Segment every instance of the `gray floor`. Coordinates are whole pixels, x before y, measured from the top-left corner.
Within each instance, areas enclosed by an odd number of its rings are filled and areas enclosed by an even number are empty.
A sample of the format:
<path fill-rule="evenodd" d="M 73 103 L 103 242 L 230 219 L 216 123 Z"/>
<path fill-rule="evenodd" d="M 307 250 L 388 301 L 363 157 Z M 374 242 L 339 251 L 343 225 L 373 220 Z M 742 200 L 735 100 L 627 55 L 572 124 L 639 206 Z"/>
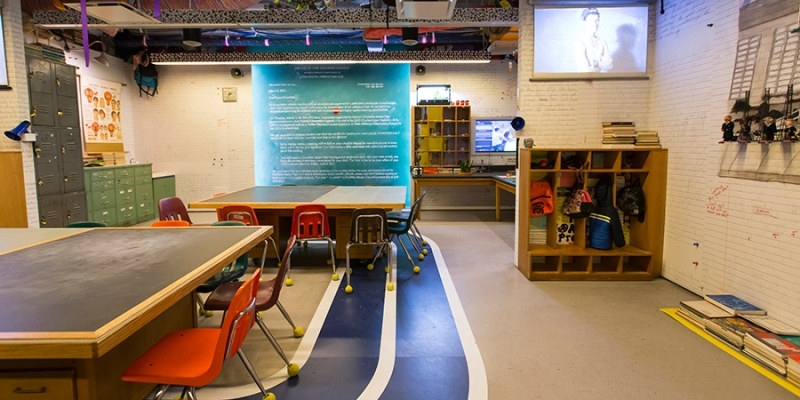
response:
<path fill-rule="evenodd" d="M 490 399 L 791 399 L 795 396 L 686 328 L 658 309 L 666 307 L 677 307 L 680 300 L 699 299 L 695 295 L 663 279 L 647 282 L 530 282 L 517 271 L 513 263 L 513 213 L 504 214 L 504 222 L 494 222 L 494 212 L 448 212 L 426 211 L 418 224 L 421 230 L 439 246 L 478 344 L 486 368 Z M 318 292 L 330 274 L 329 269 L 299 269 L 303 273 L 321 275 L 308 284 L 297 284 L 285 291 L 285 304 L 297 323 L 305 325 L 313 312 L 313 305 L 291 299 L 305 297 L 304 291 Z M 251 357 L 267 359 L 275 370 L 282 368 L 271 349 L 257 333 L 246 350 Z M 268 314 L 287 353 L 292 353 L 297 342 L 277 312 Z M 213 221 L 213 212 L 191 217 L 198 222 Z M 233 384 L 228 373 L 221 381 Z M 231 374 L 242 377 L 243 370 Z M 262 377 L 270 374 L 262 369 Z"/>

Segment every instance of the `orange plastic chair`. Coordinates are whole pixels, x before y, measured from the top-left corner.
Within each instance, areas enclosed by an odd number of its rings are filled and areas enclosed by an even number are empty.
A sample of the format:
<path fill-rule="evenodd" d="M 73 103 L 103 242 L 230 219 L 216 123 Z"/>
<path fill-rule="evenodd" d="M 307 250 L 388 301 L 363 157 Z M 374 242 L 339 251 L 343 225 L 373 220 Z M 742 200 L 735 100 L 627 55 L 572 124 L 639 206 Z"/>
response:
<path fill-rule="evenodd" d="M 261 318 L 261 312 L 268 310 L 277 305 L 277 307 L 292 327 L 294 336 L 298 338 L 304 335 L 303 328 L 295 325 L 285 309 L 278 300 L 285 276 L 289 268 L 291 253 L 295 245 L 296 238 L 292 235 L 287 242 L 287 247 L 284 254 L 283 261 L 280 265 L 276 276 L 269 280 L 263 280 L 257 283 L 257 294 L 255 306 L 257 312 L 256 321 L 260 328 L 276 351 L 281 357 L 287 366 L 288 376 L 293 377 L 299 373 L 299 366 L 290 362 L 280 346 Z M 228 309 L 234 295 L 241 282 L 231 282 L 222 285 L 215 289 L 207 298 L 203 307 L 207 310 L 223 310 Z"/>
<path fill-rule="evenodd" d="M 183 220 L 159 220 L 161 221 L 156 221 L 151 224 L 151 227 L 187 227 L 191 225 L 190 222 Z"/>
<path fill-rule="evenodd" d="M 260 225 L 257 218 L 255 211 L 252 207 L 245 205 L 228 205 L 217 210 L 218 221 L 237 221 L 249 226 L 255 226 Z M 281 263 L 280 252 L 276 242 L 271 235 L 268 239 L 274 247 L 279 265 Z M 286 283 L 291 287 L 291 283 Z"/>
<path fill-rule="evenodd" d="M 167 197 L 159 200 L 158 204 L 159 216 L 159 220 L 179 220 L 188 221 L 191 225 L 192 223 L 187 210 L 181 199 L 177 197 Z"/>
<path fill-rule="evenodd" d="M 149 349 L 124 371 L 122 380 L 128 382 L 153 383 L 161 385 L 155 397 L 156 400 L 161 400 L 169 385 L 184 386 L 181 398 L 188 394 L 189 399 L 196 399 L 195 388 L 205 386 L 212 382 L 221 372 L 223 364 L 235 354 L 239 356 L 252 378 L 259 388 L 265 399 L 275 399 L 274 394 L 266 392 L 258 376 L 241 348 L 242 343 L 255 321 L 255 306 L 261 270 L 257 269 L 255 274 L 241 285 L 234 295 L 220 328 L 196 328 L 179 330 L 169 333 Z"/>
<path fill-rule="evenodd" d="M 330 258 L 329 262 L 332 266 L 333 271 L 332 278 L 335 282 L 340 279 L 336 271 L 333 242 L 331 238 L 330 227 L 328 221 L 327 207 L 321 204 L 306 204 L 296 206 L 293 211 L 292 226 L 290 236 L 295 236 L 297 240 L 327 240 L 330 253 Z M 291 268 L 289 268 L 287 280 L 287 285 L 291 286 Z"/>

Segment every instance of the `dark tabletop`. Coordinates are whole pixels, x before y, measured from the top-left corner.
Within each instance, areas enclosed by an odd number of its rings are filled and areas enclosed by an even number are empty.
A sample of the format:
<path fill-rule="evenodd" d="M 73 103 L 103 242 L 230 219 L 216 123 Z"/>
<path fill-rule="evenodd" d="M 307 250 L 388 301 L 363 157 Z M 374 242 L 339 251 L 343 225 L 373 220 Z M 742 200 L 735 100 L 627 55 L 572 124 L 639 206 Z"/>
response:
<path fill-rule="evenodd" d="M 256 186 L 221 196 L 203 200 L 197 203 L 217 203 L 224 204 L 247 203 L 310 203 L 322 196 L 335 189 L 337 186 Z"/>

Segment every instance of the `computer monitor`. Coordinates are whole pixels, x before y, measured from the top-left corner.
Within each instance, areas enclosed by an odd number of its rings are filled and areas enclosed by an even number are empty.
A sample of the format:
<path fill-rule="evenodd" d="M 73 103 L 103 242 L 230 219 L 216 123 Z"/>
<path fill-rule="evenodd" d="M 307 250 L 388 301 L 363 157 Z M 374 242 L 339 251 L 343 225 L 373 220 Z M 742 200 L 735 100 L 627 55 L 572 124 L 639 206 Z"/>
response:
<path fill-rule="evenodd" d="M 493 153 L 515 153 L 517 149 L 517 144 L 515 132 L 511 125 L 512 117 L 504 117 L 496 118 L 475 118 L 473 124 L 473 140 L 472 153 L 476 155 L 489 155 Z"/>

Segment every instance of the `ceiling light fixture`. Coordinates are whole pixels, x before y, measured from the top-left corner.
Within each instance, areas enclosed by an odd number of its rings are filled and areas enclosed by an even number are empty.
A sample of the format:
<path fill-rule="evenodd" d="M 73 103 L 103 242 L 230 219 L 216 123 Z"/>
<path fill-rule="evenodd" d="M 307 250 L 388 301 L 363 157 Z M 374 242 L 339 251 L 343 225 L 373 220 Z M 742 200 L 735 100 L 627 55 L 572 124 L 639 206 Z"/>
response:
<path fill-rule="evenodd" d="M 402 28 L 402 43 L 407 46 L 414 46 L 418 44 L 418 28 L 414 27 L 409 28 Z"/>
<path fill-rule="evenodd" d="M 431 43 L 435 44 L 436 43 L 436 39 L 435 32 L 431 32 Z"/>
<path fill-rule="evenodd" d="M 306 35 L 305 37 L 305 41 L 307 46 L 310 46 L 310 37 L 308 27 L 307 29 Z"/>
<path fill-rule="evenodd" d="M 270 46 L 270 42 L 268 38 L 265 38 L 264 41 L 264 45 L 268 47 Z"/>
<path fill-rule="evenodd" d="M 423 34 L 421 41 L 422 44 L 427 44 L 427 34 Z"/>
<path fill-rule="evenodd" d="M 388 36 L 386 35 L 384 35 L 383 39 L 383 43 L 384 45 L 388 44 Z"/>
<path fill-rule="evenodd" d="M 197 28 L 196 29 L 183 29 L 183 38 L 182 43 L 188 46 L 193 47 L 200 47 L 202 44 L 201 35 L 202 37 L 201 29 Z"/>
<path fill-rule="evenodd" d="M 226 28 L 226 33 L 224 41 L 225 46 L 230 46 L 230 37 Z"/>

